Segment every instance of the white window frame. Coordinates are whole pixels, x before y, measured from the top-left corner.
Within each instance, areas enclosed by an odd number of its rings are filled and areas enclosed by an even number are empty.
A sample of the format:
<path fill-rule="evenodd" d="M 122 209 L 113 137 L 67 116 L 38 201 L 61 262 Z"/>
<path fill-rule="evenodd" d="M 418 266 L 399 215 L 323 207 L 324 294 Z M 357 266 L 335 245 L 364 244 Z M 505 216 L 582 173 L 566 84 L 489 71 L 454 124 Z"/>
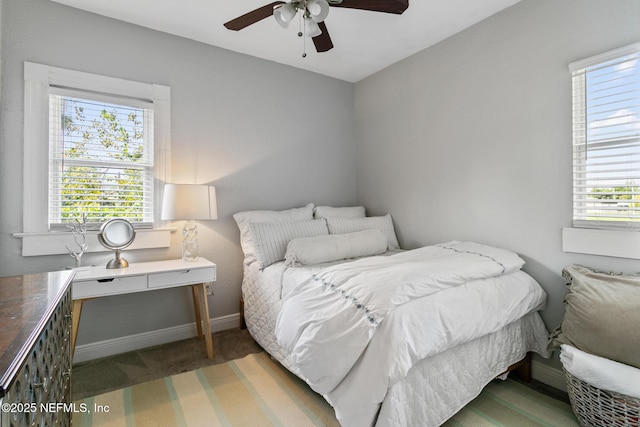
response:
<path fill-rule="evenodd" d="M 562 233 L 562 239 L 563 251 L 568 252 L 636 259 L 640 259 L 640 231 L 636 229 L 616 229 L 616 224 L 609 226 L 605 224 L 588 224 L 584 221 L 575 221 L 574 226 L 563 228 Z M 572 73 L 578 70 L 583 70 L 589 67 L 631 54 L 640 52 L 640 43 L 635 43 L 630 45 L 571 63 L 568 68 Z M 597 228 L 582 228 L 577 225 L 585 225 Z M 575 163 L 572 172 L 577 173 Z M 575 151 L 575 142 L 572 137 L 572 142 Z"/>
<path fill-rule="evenodd" d="M 24 62 L 24 109 L 23 232 L 16 235 L 23 238 L 23 256 L 67 253 L 63 242 L 69 241 L 73 246 L 73 240 L 70 232 L 50 232 L 48 225 L 49 116 L 49 87 L 54 86 L 107 94 L 111 95 L 149 100 L 154 103 L 154 155 L 155 159 L 154 176 L 154 229 L 138 232 L 132 248 L 169 247 L 170 229 L 161 229 L 160 214 L 163 185 L 170 178 L 170 87 L 157 84 L 139 82 L 28 62 Z M 89 237 L 89 252 L 103 250 L 94 235 Z"/>

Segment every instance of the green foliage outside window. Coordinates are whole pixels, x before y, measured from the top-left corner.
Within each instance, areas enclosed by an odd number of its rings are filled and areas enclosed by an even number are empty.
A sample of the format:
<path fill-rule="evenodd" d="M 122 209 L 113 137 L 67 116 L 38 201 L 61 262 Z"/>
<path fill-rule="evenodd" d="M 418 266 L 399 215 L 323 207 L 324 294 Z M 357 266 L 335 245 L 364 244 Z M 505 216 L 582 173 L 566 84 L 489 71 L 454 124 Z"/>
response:
<path fill-rule="evenodd" d="M 63 135 L 60 213 L 62 223 L 72 222 L 83 213 L 87 213 L 89 222 L 101 222 L 112 217 L 124 217 L 133 222 L 144 222 L 145 174 L 148 161 L 145 157 L 144 122 L 144 109 L 66 97 L 63 101 L 61 122 Z"/>

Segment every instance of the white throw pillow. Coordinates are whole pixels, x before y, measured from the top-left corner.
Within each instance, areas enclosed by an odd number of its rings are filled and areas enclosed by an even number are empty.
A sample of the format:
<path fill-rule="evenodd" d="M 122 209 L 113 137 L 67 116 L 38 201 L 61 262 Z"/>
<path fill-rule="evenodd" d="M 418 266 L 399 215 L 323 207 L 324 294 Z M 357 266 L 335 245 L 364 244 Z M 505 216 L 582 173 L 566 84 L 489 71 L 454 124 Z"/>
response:
<path fill-rule="evenodd" d="M 387 237 L 388 250 L 394 250 L 399 248 L 399 244 L 395 232 L 391 216 L 392 215 L 388 214 L 385 216 L 358 218 L 344 218 L 330 217 L 326 219 L 330 234 L 341 234 L 373 229 L 377 229 L 385 233 Z"/>
<path fill-rule="evenodd" d="M 284 260 L 288 243 L 295 238 L 328 235 L 328 230 L 324 219 L 319 220 L 272 223 L 249 223 L 250 232 L 253 236 L 254 242 L 256 262 L 261 270 L 276 262 Z"/>
<path fill-rule="evenodd" d="M 343 207 L 318 206 L 314 208 L 314 218 L 340 217 L 343 218 L 361 218 L 365 217 L 365 209 L 363 206 Z"/>
<path fill-rule="evenodd" d="M 308 221 L 313 219 L 313 210 L 314 204 L 310 203 L 303 207 L 278 211 L 268 210 L 258 210 L 239 212 L 233 215 L 240 231 L 240 242 L 245 258 L 245 264 L 248 265 L 256 260 L 255 254 L 254 241 L 249 229 L 249 222 L 258 223 L 279 222 Z"/>
<path fill-rule="evenodd" d="M 351 233 L 292 239 L 288 244 L 285 256 L 285 265 L 290 266 L 311 265 L 352 258 L 377 255 L 381 254 L 387 251 L 387 237 L 382 231 L 375 229 Z"/>

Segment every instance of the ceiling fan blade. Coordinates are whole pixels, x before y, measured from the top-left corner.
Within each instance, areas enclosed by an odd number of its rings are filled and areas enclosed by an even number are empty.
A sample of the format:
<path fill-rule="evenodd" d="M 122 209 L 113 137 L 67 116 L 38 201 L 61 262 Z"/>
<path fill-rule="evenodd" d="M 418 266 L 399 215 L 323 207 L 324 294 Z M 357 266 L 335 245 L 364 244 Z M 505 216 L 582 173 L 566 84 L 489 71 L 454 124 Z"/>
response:
<path fill-rule="evenodd" d="M 326 26 L 324 22 L 321 22 L 317 24 L 322 32 L 322 34 L 312 38 L 317 52 L 326 52 L 334 47 Z"/>
<path fill-rule="evenodd" d="M 340 7 L 364 10 L 397 14 L 401 14 L 409 7 L 409 0 L 344 0 L 340 3 L 329 3 L 333 7 Z"/>
<path fill-rule="evenodd" d="M 237 31 L 247 27 L 261 20 L 273 15 L 273 10 L 274 6 L 286 3 L 283 1 L 276 1 L 249 12 L 232 20 L 225 23 L 224 25 L 227 29 Z"/>

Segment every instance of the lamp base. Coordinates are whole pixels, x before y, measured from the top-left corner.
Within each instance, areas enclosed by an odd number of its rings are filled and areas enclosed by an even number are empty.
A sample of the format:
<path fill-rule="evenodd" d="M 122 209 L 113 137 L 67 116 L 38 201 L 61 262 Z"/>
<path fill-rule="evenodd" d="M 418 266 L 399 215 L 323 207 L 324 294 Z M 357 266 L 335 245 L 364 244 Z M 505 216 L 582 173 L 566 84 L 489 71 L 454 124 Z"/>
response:
<path fill-rule="evenodd" d="M 193 262 L 199 260 L 199 243 L 197 237 L 197 229 L 195 221 L 191 220 L 186 222 L 183 231 L 183 236 L 182 257 L 183 261 L 188 262 Z"/>
<path fill-rule="evenodd" d="M 182 258 L 184 262 L 193 262 L 199 260 L 199 245 L 197 240 L 193 241 L 183 242 Z"/>

